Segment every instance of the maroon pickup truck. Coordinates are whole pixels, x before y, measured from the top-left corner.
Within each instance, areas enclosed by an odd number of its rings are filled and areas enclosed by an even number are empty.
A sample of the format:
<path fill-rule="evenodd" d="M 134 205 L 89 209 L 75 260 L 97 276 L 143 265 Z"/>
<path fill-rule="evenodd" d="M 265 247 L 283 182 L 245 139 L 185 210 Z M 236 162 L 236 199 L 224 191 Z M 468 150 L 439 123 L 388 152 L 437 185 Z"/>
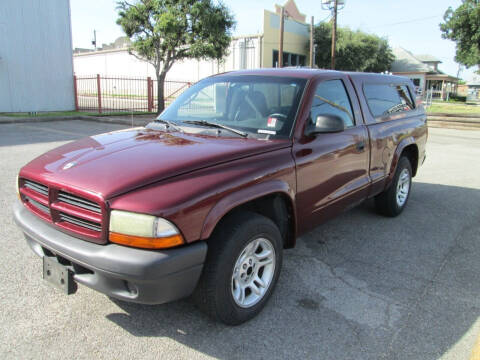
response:
<path fill-rule="evenodd" d="M 379 213 L 395 217 L 405 209 L 417 168 L 424 162 L 427 137 L 426 116 L 422 107 L 415 102 L 413 84 L 406 78 L 380 74 L 352 73 L 306 69 L 265 69 L 226 73 L 205 79 L 188 89 L 155 120 L 145 127 L 128 129 L 99 135 L 72 142 L 43 154 L 22 168 L 18 178 L 19 201 L 14 208 L 14 216 L 33 251 L 43 259 L 43 278 L 67 293 L 73 293 L 79 283 L 121 300 L 150 304 L 159 304 L 191 295 L 200 308 L 217 320 L 237 325 L 258 314 L 272 294 L 281 270 L 283 249 L 294 247 L 297 237 L 332 217 L 370 198 L 374 198 Z"/>

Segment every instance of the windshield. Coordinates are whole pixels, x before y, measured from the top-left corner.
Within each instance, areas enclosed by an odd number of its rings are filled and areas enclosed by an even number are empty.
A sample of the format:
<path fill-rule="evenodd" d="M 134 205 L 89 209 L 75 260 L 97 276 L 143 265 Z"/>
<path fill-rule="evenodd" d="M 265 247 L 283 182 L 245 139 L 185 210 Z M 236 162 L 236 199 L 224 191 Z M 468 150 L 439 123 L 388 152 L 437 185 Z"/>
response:
<path fill-rule="evenodd" d="M 237 76 L 230 76 L 226 75 L 204 79 L 187 90 L 180 96 L 160 115 L 158 119 L 171 122 L 179 126 L 198 126 L 208 128 L 208 131 L 218 131 L 219 125 L 223 126 L 222 133 L 235 136 L 228 128 L 234 129 L 254 137 L 286 138 L 290 136 L 301 97 L 306 83 L 305 79 L 249 75 Z M 218 126 L 208 126 L 213 124 Z"/>

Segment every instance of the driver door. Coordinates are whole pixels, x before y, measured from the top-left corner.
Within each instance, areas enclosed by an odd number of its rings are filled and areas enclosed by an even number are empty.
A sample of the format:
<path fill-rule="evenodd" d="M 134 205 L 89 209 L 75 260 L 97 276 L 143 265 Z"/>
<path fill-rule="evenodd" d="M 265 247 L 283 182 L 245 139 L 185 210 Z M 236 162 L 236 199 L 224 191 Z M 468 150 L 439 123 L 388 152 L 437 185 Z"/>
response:
<path fill-rule="evenodd" d="M 355 206 L 366 198 L 369 184 L 368 169 L 369 164 L 368 151 L 369 146 L 367 129 L 363 123 L 358 102 L 351 83 L 346 76 L 317 80 L 313 97 L 308 121 L 314 121 L 318 115 L 335 115 L 343 118 L 345 130 L 337 133 L 323 133 L 312 136 L 303 135 L 301 139 L 293 145 L 293 155 L 296 163 L 297 179 L 297 216 L 304 218 L 299 223 L 304 228 L 299 228 L 300 232 L 308 231 L 317 225 L 336 215 L 347 208 Z"/>

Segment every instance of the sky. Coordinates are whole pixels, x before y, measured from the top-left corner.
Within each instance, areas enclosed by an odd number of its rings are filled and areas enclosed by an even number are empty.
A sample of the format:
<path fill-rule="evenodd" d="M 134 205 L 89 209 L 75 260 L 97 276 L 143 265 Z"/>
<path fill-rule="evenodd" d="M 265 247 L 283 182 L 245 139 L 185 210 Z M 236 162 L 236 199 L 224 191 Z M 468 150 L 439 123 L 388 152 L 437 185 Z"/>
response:
<path fill-rule="evenodd" d="M 461 4 L 461 0 L 346 0 L 345 7 L 338 13 L 338 26 L 347 26 L 354 30 L 360 30 L 387 38 L 392 47 L 402 47 L 415 54 L 430 54 L 442 61 L 439 68 L 446 73 L 456 76 L 458 71 L 458 64 L 454 62 L 455 50 L 455 43 L 441 38 L 441 33 L 438 25 L 442 21 L 445 10 L 450 6 L 456 8 Z M 73 47 L 92 48 L 91 42 L 93 38 L 93 29 L 97 31 L 97 45 L 113 42 L 117 37 L 124 35 L 120 27 L 116 25 L 117 13 L 115 0 L 70 0 L 71 6 L 72 29 Z M 263 9 L 274 11 L 274 3 L 283 4 L 285 0 L 223 0 L 234 15 L 237 23 L 233 35 L 244 35 L 262 32 Z M 308 22 L 313 15 L 315 23 L 329 19 L 330 11 L 322 9 L 320 0 L 295 0 L 300 12 L 307 15 Z M 467 80 L 471 78 L 475 69 L 471 68 L 462 70 L 460 77 Z"/>

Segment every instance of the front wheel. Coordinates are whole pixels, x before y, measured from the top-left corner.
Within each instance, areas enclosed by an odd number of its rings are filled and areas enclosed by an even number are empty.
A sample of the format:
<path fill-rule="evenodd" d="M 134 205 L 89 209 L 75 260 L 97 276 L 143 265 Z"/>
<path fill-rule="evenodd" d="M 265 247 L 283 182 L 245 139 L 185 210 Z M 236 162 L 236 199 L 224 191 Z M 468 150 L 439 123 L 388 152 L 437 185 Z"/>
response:
<path fill-rule="evenodd" d="M 209 249 L 200 281 L 194 294 L 194 298 L 198 306 L 205 312 L 213 318 L 230 325 L 238 325 L 254 317 L 262 310 L 272 293 L 279 276 L 282 263 L 282 251 L 283 247 L 282 238 L 277 226 L 270 219 L 255 213 L 245 212 L 230 216 L 220 224 L 208 242 Z"/>
<path fill-rule="evenodd" d="M 398 215 L 402 212 L 406 205 L 410 194 L 412 182 L 412 170 L 410 162 L 407 157 L 401 157 L 398 163 L 396 171 L 390 187 L 380 194 L 375 197 L 375 204 L 378 212 L 384 215 L 393 217 Z"/>

